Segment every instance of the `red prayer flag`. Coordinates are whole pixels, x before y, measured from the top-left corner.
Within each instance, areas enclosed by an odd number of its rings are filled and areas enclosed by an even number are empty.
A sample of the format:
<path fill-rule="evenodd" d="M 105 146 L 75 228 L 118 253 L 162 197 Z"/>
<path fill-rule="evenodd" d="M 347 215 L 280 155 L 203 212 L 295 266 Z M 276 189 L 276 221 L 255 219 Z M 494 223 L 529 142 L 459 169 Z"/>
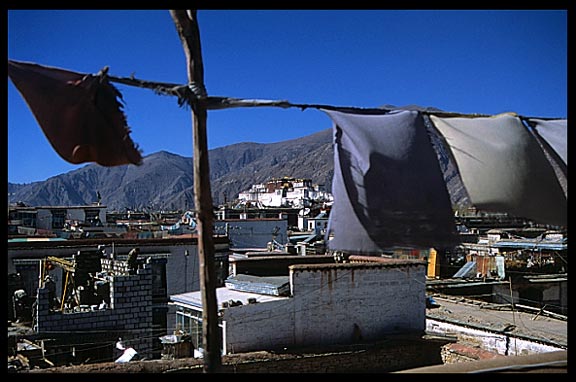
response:
<path fill-rule="evenodd" d="M 129 136 L 130 130 L 118 98 L 122 101 L 122 95 L 109 81 L 106 76 L 107 68 L 96 75 L 78 73 L 57 68 L 47 67 L 32 63 L 8 60 L 8 75 L 28 105 L 53 148 L 65 160 L 74 164 L 89 162 L 95 162 L 103 166 L 113 166 L 129 164 L 141 165 L 142 161 L 141 152 Z"/>

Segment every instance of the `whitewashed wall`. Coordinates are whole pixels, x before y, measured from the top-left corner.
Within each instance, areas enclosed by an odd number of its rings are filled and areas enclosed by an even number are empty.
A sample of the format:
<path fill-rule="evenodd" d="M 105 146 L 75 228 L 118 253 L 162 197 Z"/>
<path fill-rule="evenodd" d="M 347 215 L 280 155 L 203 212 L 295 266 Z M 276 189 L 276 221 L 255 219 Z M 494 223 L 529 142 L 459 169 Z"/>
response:
<path fill-rule="evenodd" d="M 227 352 L 239 352 L 297 346 L 354 343 L 362 340 L 373 341 L 384 338 L 389 334 L 412 332 L 424 333 L 426 325 L 425 308 L 425 264 L 414 263 L 409 265 L 359 264 L 295 265 L 290 267 L 292 297 L 286 300 L 251 304 L 227 308 L 223 313 L 224 331 Z"/>
<path fill-rule="evenodd" d="M 473 328 L 433 319 L 427 319 L 427 332 L 431 334 L 452 336 L 457 337 L 459 342 L 464 342 L 476 346 L 481 349 L 497 353 L 503 355 L 525 355 L 543 353 L 554 351 L 563 350 L 562 348 L 512 336 L 504 333 L 499 333 Z"/>

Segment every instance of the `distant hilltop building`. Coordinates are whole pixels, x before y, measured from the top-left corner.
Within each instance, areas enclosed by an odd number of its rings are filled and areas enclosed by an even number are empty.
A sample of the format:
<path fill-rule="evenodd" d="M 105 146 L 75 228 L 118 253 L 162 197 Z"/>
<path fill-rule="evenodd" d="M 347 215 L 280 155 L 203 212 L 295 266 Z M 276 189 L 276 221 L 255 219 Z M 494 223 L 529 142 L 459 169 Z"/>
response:
<path fill-rule="evenodd" d="M 297 178 L 283 177 L 271 179 L 264 184 L 254 184 L 249 190 L 239 193 L 238 198 L 241 204 L 245 204 L 252 203 L 264 207 L 289 207 L 298 208 L 309 207 L 314 204 L 321 203 L 333 203 L 333 196 L 325 190 L 323 185 L 313 184 L 311 179 L 303 179 Z"/>

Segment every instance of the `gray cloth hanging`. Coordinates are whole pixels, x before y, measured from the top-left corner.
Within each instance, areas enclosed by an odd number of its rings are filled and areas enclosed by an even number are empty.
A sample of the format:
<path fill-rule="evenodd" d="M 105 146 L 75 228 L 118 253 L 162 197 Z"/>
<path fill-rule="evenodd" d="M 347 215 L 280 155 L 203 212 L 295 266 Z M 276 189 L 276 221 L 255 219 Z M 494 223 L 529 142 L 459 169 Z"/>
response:
<path fill-rule="evenodd" d="M 334 202 L 330 215 L 327 236 L 334 235 L 328 242 L 328 247 L 333 250 L 365 254 L 380 254 L 391 248 L 441 248 L 452 245 L 458 241 L 449 197 L 439 164 L 426 130 L 421 113 L 414 111 L 394 111 L 377 114 L 371 113 L 350 113 L 321 109 L 333 120 L 334 176 L 332 186 Z"/>

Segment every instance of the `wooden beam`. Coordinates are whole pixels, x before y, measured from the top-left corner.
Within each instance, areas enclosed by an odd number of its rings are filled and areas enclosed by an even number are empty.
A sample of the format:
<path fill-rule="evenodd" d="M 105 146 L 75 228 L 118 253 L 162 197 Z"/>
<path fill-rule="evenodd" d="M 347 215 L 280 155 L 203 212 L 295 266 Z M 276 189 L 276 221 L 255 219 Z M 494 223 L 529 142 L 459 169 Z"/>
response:
<path fill-rule="evenodd" d="M 200 283 L 203 311 L 203 321 L 204 373 L 220 372 L 221 368 L 220 332 L 218 322 L 218 315 L 216 295 L 216 278 L 214 262 L 213 225 L 213 205 L 211 193 L 206 124 L 207 126 L 207 111 L 201 99 L 205 97 L 203 66 L 199 30 L 195 10 L 169 10 L 174 22 L 183 46 L 186 57 L 189 87 L 196 90 L 190 100 L 193 122 L 193 146 L 195 207 L 197 211 L 198 246 L 200 269 Z"/>
<path fill-rule="evenodd" d="M 75 271 L 75 265 L 74 263 L 64 259 L 58 257 L 52 256 L 48 256 L 47 259 L 48 261 L 61 267 L 68 272 L 70 272 L 74 273 Z"/>

